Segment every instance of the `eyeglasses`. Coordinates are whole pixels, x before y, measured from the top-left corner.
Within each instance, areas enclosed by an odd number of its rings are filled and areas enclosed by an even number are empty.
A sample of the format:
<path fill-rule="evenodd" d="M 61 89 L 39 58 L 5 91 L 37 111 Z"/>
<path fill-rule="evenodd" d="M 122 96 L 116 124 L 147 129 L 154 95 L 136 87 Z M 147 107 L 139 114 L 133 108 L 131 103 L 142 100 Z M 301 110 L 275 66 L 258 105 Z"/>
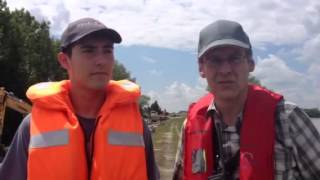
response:
<path fill-rule="evenodd" d="M 234 67 L 239 65 L 243 63 L 245 59 L 246 55 L 241 54 L 237 54 L 231 55 L 225 58 L 222 58 L 218 57 L 214 54 L 208 54 L 203 58 L 205 58 L 204 61 L 206 63 L 210 66 L 213 67 L 220 67 L 226 62 L 228 62 L 228 64 Z"/>

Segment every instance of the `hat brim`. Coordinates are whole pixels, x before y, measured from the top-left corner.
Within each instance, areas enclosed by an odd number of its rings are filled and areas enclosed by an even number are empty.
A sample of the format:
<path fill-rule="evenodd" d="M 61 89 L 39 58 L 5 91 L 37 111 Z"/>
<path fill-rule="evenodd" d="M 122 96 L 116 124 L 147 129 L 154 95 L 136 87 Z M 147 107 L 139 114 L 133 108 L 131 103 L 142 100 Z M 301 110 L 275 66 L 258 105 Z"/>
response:
<path fill-rule="evenodd" d="M 105 32 L 106 36 L 107 37 L 111 39 L 114 43 L 121 43 L 122 39 L 120 35 L 117 31 L 116 31 L 112 29 L 108 28 L 106 29 L 98 30 L 100 33 L 100 31 Z M 93 33 L 92 31 L 90 34 Z"/>
<path fill-rule="evenodd" d="M 116 31 L 112 29 L 108 28 L 100 28 L 98 29 L 93 29 L 90 31 L 86 31 L 88 32 L 84 33 L 80 36 L 78 36 L 71 40 L 71 42 L 67 45 L 62 45 L 61 47 L 62 49 L 67 47 L 68 46 L 77 42 L 83 38 L 93 33 L 102 32 L 104 33 L 106 37 L 112 41 L 114 43 L 119 43 L 123 40 L 122 39 L 119 33 Z"/>
<path fill-rule="evenodd" d="M 237 40 L 233 39 L 224 39 L 222 40 L 218 40 L 213 42 L 206 46 L 206 48 L 203 48 L 198 54 L 198 58 L 199 58 L 203 55 L 210 49 L 222 46 L 230 45 L 235 46 L 241 47 L 246 49 L 250 49 L 251 47 L 249 45 Z"/>
<path fill-rule="evenodd" d="M 111 40 L 115 43 L 121 43 L 122 39 L 119 33 L 116 31 L 110 28 L 104 28 L 100 29 L 96 29 L 88 32 L 84 34 L 76 40 L 74 40 L 74 42 L 78 41 L 86 36 L 87 36 L 93 33 L 99 32 L 103 32 L 106 36 L 108 38 Z"/>

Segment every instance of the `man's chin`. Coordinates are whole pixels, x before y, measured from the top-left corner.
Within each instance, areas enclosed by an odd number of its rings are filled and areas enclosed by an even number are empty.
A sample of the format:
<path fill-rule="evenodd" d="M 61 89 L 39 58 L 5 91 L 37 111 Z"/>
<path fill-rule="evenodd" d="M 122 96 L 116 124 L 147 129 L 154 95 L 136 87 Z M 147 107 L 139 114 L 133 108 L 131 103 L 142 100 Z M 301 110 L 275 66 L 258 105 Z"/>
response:
<path fill-rule="evenodd" d="M 215 94 L 216 98 L 222 99 L 225 100 L 229 100 L 233 99 L 237 97 L 237 93 L 234 91 L 230 89 L 226 90 L 224 90 L 220 92 L 216 92 Z"/>
<path fill-rule="evenodd" d="M 93 90 L 99 91 L 104 90 L 106 89 L 107 85 L 109 82 L 110 81 L 108 81 L 104 83 L 100 82 L 102 83 L 96 83 L 91 85 L 90 88 Z"/>

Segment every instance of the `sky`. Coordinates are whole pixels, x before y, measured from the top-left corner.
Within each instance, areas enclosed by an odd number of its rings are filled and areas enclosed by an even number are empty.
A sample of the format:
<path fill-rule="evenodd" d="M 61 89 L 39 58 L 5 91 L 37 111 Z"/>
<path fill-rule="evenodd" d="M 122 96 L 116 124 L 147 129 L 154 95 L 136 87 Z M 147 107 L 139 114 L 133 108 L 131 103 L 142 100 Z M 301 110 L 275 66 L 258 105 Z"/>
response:
<path fill-rule="evenodd" d="M 250 37 L 253 48 L 254 57 L 256 64 L 255 70 L 252 74 L 265 86 L 275 91 L 283 94 L 286 99 L 304 108 L 320 107 L 320 0 L 261 0 L 249 1 L 227 0 L 98 0 L 7 0 L 8 5 L 11 10 L 23 8 L 27 10 L 39 20 L 49 21 L 51 25 L 51 37 L 59 38 L 67 24 L 82 17 L 94 17 L 119 32 L 123 38 L 123 42 L 115 47 L 115 55 L 117 60 L 124 65 L 142 88 L 142 93 L 151 97 L 151 102 L 157 100 L 160 106 L 170 112 L 177 112 L 181 110 L 187 110 L 189 104 L 206 93 L 206 81 L 199 76 L 197 61 L 197 48 L 199 31 L 207 25 L 218 19 L 226 19 L 239 22 Z"/>

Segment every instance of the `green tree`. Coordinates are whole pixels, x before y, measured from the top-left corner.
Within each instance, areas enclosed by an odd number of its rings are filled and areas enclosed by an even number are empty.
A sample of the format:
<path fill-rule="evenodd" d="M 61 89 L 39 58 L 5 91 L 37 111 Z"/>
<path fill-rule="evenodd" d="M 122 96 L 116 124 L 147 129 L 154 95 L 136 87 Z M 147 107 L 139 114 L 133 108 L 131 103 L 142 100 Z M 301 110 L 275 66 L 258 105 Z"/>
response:
<path fill-rule="evenodd" d="M 151 98 L 150 97 L 146 95 L 142 95 L 139 101 L 140 106 L 143 107 L 148 107 L 149 106 L 149 102 Z"/>
<path fill-rule="evenodd" d="M 25 91 L 30 85 L 40 81 L 57 80 L 64 78 L 66 73 L 64 73 L 58 64 L 56 59 L 56 55 L 58 51 L 58 43 L 54 40 L 50 38 L 49 29 L 49 22 L 38 22 L 29 12 L 22 9 L 11 12 L 4 8 L 5 2 L 0 1 L 0 6 L 1 20 L 4 22 L 0 24 L 1 33 L 0 42 L 1 46 L 0 57 L 0 64 L 1 68 L 0 77 L 0 86 L 4 86 L 7 90 L 12 91 L 19 97 L 25 98 Z"/>
<path fill-rule="evenodd" d="M 309 109 L 304 109 L 304 110 L 310 117 L 315 118 L 320 118 L 320 110 L 316 108 L 313 108 Z"/>
<path fill-rule="evenodd" d="M 113 72 L 113 80 L 118 80 L 127 79 L 132 81 L 135 82 L 135 78 L 131 77 L 130 72 L 126 69 L 124 65 L 122 64 L 117 60 L 116 60 L 114 65 Z M 139 98 L 139 103 L 140 111 L 143 117 L 146 118 L 150 117 L 150 107 L 149 105 L 150 97 L 145 95 L 141 95 L 140 100 Z"/>
<path fill-rule="evenodd" d="M 56 55 L 58 51 L 58 42 L 49 37 L 49 22 L 39 22 L 24 9 L 11 11 L 9 10 L 5 1 L 0 0 L 0 82 L 0 86 L 4 86 L 7 91 L 12 91 L 18 97 L 25 99 L 25 92 L 30 85 L 41 81 L 54 80 L 58 80 L 63 78 L 65 74 L 59 66 L 56 59 Z M 13 135 L 22 118 L 19 114 L 11 110 L 7 110 L 6 115 L 5 127 L 2 138 L 4 143 L 9 144 Z"/>
<path fill-rule="evenodd" d="M 249 75 L 249 82 L 253 84 L 256 84 L 261 86 L 261 84 L 260 80 L 258 80 L 255 76 L 251 75 Z"/>
<path fill-rule="evenodd" d="M 149 102 L 151 98 L 150 97 L 146 95 L 142 95 L 139 100 L 140 112 L 141 112 L 143 117 L 148 118 L 146 117 L 150 117 L 150 109 Z"/>
<path fill-rule="evenodd" d="M 156 100 L 155 102 L 154 100 L 154 104 L 153 102 L 150 107 L 151 109 L 151 111 L 155 111 L 159 114 L 163 113 L 162 112 L 161 108 Z"/>
<path fill-rule="evenodd" d="M 115 80 L 128 79 L 134 82 L 135 82 L 135 78 L 132 78 L 129 71 L 125 68 L 125 66 L 118 61 L 116 60 L 114 65 L 113 72 L 113 79 Z"/>

